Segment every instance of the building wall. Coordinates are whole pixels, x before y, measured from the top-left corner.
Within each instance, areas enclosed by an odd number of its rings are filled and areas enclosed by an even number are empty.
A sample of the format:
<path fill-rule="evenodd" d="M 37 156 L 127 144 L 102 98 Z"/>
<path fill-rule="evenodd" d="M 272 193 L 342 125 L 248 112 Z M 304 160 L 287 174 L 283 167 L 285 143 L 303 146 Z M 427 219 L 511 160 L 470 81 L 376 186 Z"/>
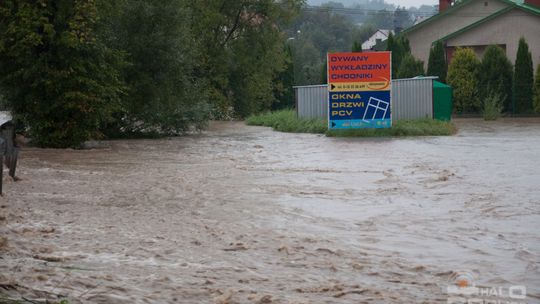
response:
<path fill-rule="evenodd" d="M 423 61 L 426 67 L 428 62 L 430 49 L 433 42 L 486 17 L 506 7 L 508 5 L 497 0 L 475 0 L 470 3 L 455 11 L 437 20 L 435 20 L 416 29 L 411 32 L 407 33 L 410 43 L 412 54 L 417 58 Z"/>
<path fill-rule="evenodd" d="M 523 36 L 527 40 L 532 56 L 534 67 L 540 64 L 540 17 L 519 9 L 515 9 L 492 20 L 486 22 L 447 41 L 447 47 L 469 46 L 476 50 L 480 58 L 483 54 L 486 45 L 495 44 L 505 46 L 507 56 L 513 64 L 516 58 L 519 40 Z"/>

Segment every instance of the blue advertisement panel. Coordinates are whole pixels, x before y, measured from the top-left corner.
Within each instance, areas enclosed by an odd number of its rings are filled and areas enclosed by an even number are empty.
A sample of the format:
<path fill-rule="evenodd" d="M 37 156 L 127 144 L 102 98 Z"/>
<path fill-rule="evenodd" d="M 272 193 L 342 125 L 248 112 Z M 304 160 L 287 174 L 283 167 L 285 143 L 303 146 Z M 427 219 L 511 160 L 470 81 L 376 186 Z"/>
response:
<path fill-rule="evenodd" d="M 359 92 L 329 92 L 329 128 L 334 129 L 365 128 L 386 128 L 391 127 L 390 91 L 363 91 Z"/>

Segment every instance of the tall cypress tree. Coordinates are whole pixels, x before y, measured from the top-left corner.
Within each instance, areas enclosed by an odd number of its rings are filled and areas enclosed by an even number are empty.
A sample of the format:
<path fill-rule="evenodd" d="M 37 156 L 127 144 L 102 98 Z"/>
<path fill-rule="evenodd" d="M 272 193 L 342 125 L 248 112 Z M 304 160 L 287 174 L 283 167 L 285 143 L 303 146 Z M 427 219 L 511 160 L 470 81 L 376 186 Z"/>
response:
<path fill-rule="evenodd" d="M 434 46 L 430 51 L 429 59 L 428 64 L 428 68 L 427 72 L 428 76 L 438 76 L 440 82 L 446 82 L 447 67 L 444 49 L 443 45 L 441 41 L 437 41 Z"/>
<path fill-rule="evenodd" d="M 403 59 L 406 55 L 410 53 L 410 48 L 409 41 L 404 35 L 400 35 L 395 37 L 390 33 L 388 40 L 387 47 L 387 51 L 392 51 L 392 78 L 396 78 Z"/>
<path fill-rule="evenodd" d="M 509 112 L 513 111 L 512 96 L 512 88 L 513 68 L 511 63 L 507 58 L 503 49 L 495 45 L 491 45 L 487 48 L 478 71 L 479 89 L 478 87 L 479 97 L 483 100 L 491 96 L 500 96 L 503 100 L 504 110 Z"/>
<path fill-rule="evenodd" d="M 527 43 L 523 37 L 519 41 L 519 45 L 515 64 L 514 75 L 514 84 L 513 89 L 515 101 L 515 109 L 517 113 L 530 113 L 533 109 L 533 91 L 534 73 L 533 69 L 532 56 Z"/>
<path fill-rule="evenodd" d="M 536 72 L 536 76 L 534 86 L 534 95 L 535 93 L 534 100 L 534 106 L 535 112 L 540 113 L 540 63 L 537 67 Z"/>

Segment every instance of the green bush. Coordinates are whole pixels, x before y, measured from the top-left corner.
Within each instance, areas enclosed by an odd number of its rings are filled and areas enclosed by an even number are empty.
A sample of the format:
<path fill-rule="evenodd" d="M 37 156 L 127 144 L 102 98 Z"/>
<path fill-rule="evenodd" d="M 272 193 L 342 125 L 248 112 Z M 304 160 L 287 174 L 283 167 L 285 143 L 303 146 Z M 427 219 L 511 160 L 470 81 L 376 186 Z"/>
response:
<path fill-rule="evenodd" d="M 484 99 L 483 104 L 483 108 L 482 113 L 484 120 L 489 121 L 497 120 L 501 115 L 501 113 L 503 109 L 503 104 L 502 102 L 504 98 L 501 98 L 501 96 L 495 93 Z"/>
<path fill-rule="evenodd" d="M 404 78 L 412 78 L 418 76 L 424 75 L 424 65 L 422 61 L 416 59 L 411 53 L 407 53 L 402 60 L 398 72 L 397 77 L 401 79 Z"/>
<path fill-rule="evenodd" d="M 453 87 L 454 107 L 454 111 L 461 113 L 477 113 L 481 107 L 477 94 L 477 85 L 478 87 L 477 73 L 480 62 L 471 48 L 457 48 L 451 63 L 448 69 L 447 80 L 448 84 Z"/>
<path fill-rule="evenodd" d="M 305 119 L 297 118 L 296 112 L 293 110 L 279 110 L 281 111 L 269 112 L 251 116 L 246 119 L 246 125 L 252 125 L 272 127 L 274 130 L 283 132 L 302 133 L 325 133 L 328 127 L 326 120 L 320 119 Z"/>

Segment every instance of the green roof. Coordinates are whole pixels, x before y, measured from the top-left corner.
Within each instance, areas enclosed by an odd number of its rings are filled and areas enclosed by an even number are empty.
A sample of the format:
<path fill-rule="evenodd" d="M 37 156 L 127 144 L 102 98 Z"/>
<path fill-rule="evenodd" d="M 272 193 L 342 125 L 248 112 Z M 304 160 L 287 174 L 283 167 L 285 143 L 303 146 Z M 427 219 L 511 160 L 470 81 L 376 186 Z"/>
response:
<path fill-rule="evenodd" d="M 510 5 L 508 7 L 496 12 L 491 15 L 455 32 L 456 33 L 461 33 L 467 29 L 467 30 L 484 22 L 492 19 L 514 8 L 518 8 L 526 11 L 533 14 L 540 16 L 540 7 L 534 6 L 529 4 L 525 4 L 523 0 L 497 0 Z M 474 0 L 465 0 L 458 4 L 453 6 L 438 14 L 416 25 L 405 30 L 400 34 L 406 34 L 414 31 L 419 28 L 431 23 L 450 14 L 455 11 L 471 3 Z M 453 33 L 444 38 L 455 34 Z"/>

